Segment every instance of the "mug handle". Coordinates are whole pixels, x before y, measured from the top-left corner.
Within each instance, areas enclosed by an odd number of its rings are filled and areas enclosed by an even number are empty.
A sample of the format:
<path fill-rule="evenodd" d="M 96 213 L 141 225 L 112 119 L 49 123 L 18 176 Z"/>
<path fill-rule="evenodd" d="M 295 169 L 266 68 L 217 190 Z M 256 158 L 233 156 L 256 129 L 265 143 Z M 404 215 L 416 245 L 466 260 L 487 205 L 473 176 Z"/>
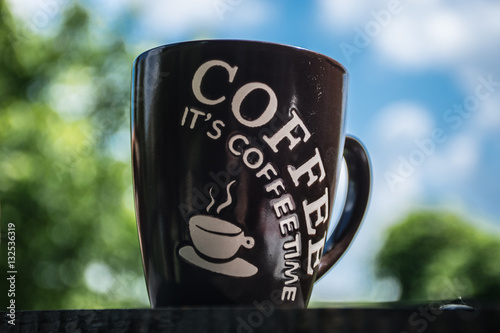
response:
<path fill-rule="evenodd" d="M 368 206 L 371 183 L 371 175 L 369 158 L 367 153 L 360 141 L 350 136 L 346 136 L 343 155 L 346 162 L 348 173 L 348 185 L 346 199 L 344 209 L 336 226 L 332 234 L 326 242 L 316 277 L 316 281 L 320 279 L 340 258 L 349 246 L 357 231 L 363 219 L 364 214 Z"/>

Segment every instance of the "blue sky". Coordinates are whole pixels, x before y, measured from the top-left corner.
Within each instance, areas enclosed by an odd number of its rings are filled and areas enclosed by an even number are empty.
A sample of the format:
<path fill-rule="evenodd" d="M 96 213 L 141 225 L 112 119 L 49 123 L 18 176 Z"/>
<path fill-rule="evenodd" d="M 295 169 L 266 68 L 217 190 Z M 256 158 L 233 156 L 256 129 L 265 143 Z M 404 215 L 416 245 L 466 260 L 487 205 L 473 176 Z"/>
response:
<path fill-rule="evenodd" d="M 262 40 L 299 46 L 328 55 L 343 64 L 350 71 L 347 119 L 347 132 L 361 139 L 369 151 L 373 165 L 373 189 L 370 209 L 354 244 L 338 265 L 317 284 L 311 299 L 345 301 L 373 300 L 391 300 L 397 298 L 398 286 L 392 281 L 376 281 L 372 271 L 373 256 L 381 245 L 385 229 L 413 209 L 429 207 L 446 209 L 463 214 L 480 227 L 500 234 L 500 166 L 500 23 L 500 3 L 486 0 L 453 2 L 444 0 L 399 1 L 327 0 L 301 1 L 225 0 L 155 0 L 144 2 L 137 0 L 82 0 L 92 13 L 97 29 L 110 28 L 127 39 L 132 51 L 138 54 L 154 46 L 193 39 L 210 38 Z M 28 21 L 43 5 L 44 1 L 12 1 L 16 13 Z M 449 113 L 454 105 L 477 101 L 457 119 L 457 113 Z M 440 131 L 442 140 L 424 149 L 417 144 L 433 140 L 435 131 Z M 402 176 L 398 171 L 404 164 L 409 163 L 413 168 Z M 388 175 L 400 175 L 399 181 L 395 184 L 388 181 Z M 62 7 L 72 0 L 57 0 Z M 346 47 L 357 51 L 348 55 Z M 477 95 L 478 89 L 483 93 L 480 101 Z"/>

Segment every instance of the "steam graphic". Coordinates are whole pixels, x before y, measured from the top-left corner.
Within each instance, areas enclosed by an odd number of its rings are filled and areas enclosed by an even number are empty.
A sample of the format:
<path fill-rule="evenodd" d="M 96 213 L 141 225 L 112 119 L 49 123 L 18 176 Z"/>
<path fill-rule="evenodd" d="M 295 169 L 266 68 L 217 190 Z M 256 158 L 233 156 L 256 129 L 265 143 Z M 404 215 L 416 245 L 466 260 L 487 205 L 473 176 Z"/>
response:
<path fill-rule="evenodd" d="M 237 181 L 233 180 L 226 187 L 227 196 L 227 200 L 219 206 L 216 210 L 217 214 L 219 214 L 221 210 L 229 206 L 232 202 L 232 197 L 230 191 L 231 186 Z M 209 211 L 215 203 L 215 199 L 213 197 L 212 193 L 213 187 L 211 187 L 209 191 L 209 196 L 210 194 L 211 201 L 207 207 L 206 206 L 206 211 L 209 212 Z"/>
<path fill-rule="evenodd" d="M 195 215 L 189 219 L 189 233 L 193 246 L 188 245 L 180 248 L 179 254 L 183 259 L 192 264 L 201 268 L 217 273 L 235 277 L 248 277 L 257 273 L 259 269 L 242 258 L 234 257 L 242 246 L 247 249 L 252 249 L 255 244 L 254 238 L 245 235 L 242 228 L 228 221 L 213 216 L 205 215 Z M 216 209 L 217 214 L 233 203 L 233 198 L 231 194 L 231 187 L 237 182 L 233 180 L 226 187 L 226 201 L 220 204 Z M 213 187 L 209 191 L 211 201 L 206 208 L 207 214 L 215 204 L 215 200 L 212 193 Z"/>

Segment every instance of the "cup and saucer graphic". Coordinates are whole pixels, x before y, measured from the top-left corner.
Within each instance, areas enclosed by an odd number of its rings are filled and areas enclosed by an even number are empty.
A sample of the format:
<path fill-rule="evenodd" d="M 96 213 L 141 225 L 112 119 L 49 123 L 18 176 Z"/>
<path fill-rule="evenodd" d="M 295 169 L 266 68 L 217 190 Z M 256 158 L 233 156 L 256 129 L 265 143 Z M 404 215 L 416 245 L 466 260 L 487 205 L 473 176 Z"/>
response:
<path fill-rule="evenodd" d="M 201 268 L 217 273 L 235 277 L 249 277 L 254 275 L 258 272 L 258 268 L 245 260 L 235 256 L 241 246 L 248 249 L 254 248 L 255 240 L 251 237 L 246 236 L 241 228 L 225 220 L 211 216 L 203 215 L 197 215 L 190 218 L 189 223 L 189 231 L 193 245 L 185 245 L 179 249 L 179 254 L 183 259 L 192 264 Z"/>

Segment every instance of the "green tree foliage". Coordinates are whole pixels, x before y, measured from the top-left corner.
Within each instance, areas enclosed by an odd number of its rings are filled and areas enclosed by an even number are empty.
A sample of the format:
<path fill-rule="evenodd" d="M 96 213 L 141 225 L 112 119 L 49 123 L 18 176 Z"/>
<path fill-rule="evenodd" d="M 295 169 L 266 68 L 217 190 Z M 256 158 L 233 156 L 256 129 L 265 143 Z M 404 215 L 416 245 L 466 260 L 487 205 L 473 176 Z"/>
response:
<path fill-rule="evenodd" d="M 95 27 L 84 10 L 75 5 L 59 11 L 60 24 L 47 32 L 37 31 L 35 26 L 12 16 L 4 1 L 0 0 L 0 219 L 2 234 L 0 273 L 3 282 L 7 270 L 6 231 L 8 223 L 14 223 L 16 231 L 16 309 L 53 309 L 139 307 L 147 306 L 147 300 L 134 215 L 131 171 L 129 153 L 129 102 L 130 74 L 133 56 L 128 54 L 122 40 L 109 32 Z M 0 294 L 1 305 L 5 310 L 7 291 L 2 281 Z"/>
<path fill-rule="evenodd" d="M 484 232 L 476 228 L 459 217 L 451 214 L 434 212 L 414 212 L 400 223 L 394 226 L 389 230 L 386 241 L 378 255 L 377 262 L 378 275 L 385 277 L 393 277 L 399 280 L 402 288 L 401 300 L 408 300 L 451 299 L 461 297 L 470 297 L 482 299 L 498 299 L 500 295 L 500 238 L 496 235 Z"/>

